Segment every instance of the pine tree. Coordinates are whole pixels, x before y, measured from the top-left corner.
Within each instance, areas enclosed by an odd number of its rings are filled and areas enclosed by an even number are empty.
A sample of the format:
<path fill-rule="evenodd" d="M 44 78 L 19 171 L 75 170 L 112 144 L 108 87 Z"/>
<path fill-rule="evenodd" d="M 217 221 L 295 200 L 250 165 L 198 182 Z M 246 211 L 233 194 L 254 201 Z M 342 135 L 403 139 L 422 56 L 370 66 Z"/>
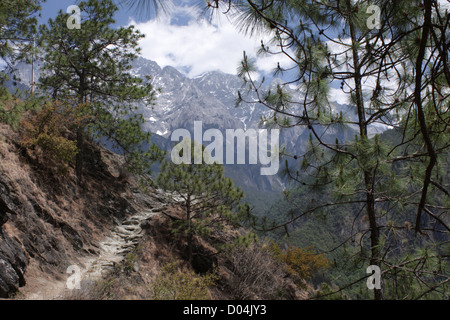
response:
<path fill-rule="evenodd" d="M 121 151 L 125 152 L 129 168 L 137 172 L 149 171 L 150 163 L 160 157 L 160 150 L 150 142 L 150 133 L 142 131 L 141 126 L 145 119 L 137 111 L 136 102 L 153 103 L 155 91 L 149 82 L 145 83 L 142 79 L 132 76 L 129 72 L 132 60 L 136 58 L 139 52 L 138 41 L 145 36 L 132 26 L 114 29 L 110 26 L 115 22 L 113 17 L 118 9 L 111 0 L 89 1 L 79 3 L 82 16 L 81 28 L 68 29 L 67 24 L 70 15 L 61 11 L 55 19 L 50 19 L 48 25 L 40 28 L 40 42 L 45 54 L 44 58 L 43 75 L 40 79 L 40 87 L 45 94 L 51 94 L 53 98 L 71 102 L 75 108 L 84 106 L 82 113 L 86 121 L 77 128 L 77 145 L 76 174 L 81 180 L 83 164 L 83 145 L 86 136 L 109 139 Z M 143 149 L 145 145 L 150 145 L 148 150 Z"/>
<path fill-rule="evenodd" d="M 326 208 L 352 205 L 355 212 L 365 212 L 369 226 L 368 232 L 361 230 L 362 235 L 369 235 L 369 263 L 381 267 L 386 278 L 392 276 L 394 261 L 389 261 L 400 242 L 411 240 L 410 229 L 397 222 L 413 221 L 415 237 L 447 234 L 450 230 L 444 213 L 448 211 L 448 173 L 445 169 L 448 155 L 449 91 L 450 75 L 448 67 L 448 43 L 449 13 L 441 9 L 439 1 L 353 1 L 349 0 L 321 1 L 282 1 L 248 0 L 244 1 L 210 1 L 209 7 L 224 8 L 240 29 L 255 36 L 260 32 L 270 33 L 273 37 L 272 43 L 262 43 L 260 53 L 264 55 L 283 55 L 293 62 L 291 66 L 274 66 L 276 76 L 289 73 L 290 79 L 273 90 L 265 90 L 253 77 L 257 69 L 252 58 L 245 55 L 238 72 L 255 98 L 240 92 L 238 102 L 263 105 L 273 111 L 272 116 L 264 119 L 265 124 L 285 128 L 295 125 L 304 126 L 310 131 L 309 149 L 302 155 L 292 154 L 288 156 L 300 161 L 297 167 L 291 161 L 285 172 L 294 180 L 313 189 L 334 186 L 333 197 L 322 197 L 322 202 L 313 199 L 285 222 L 272 228 L 290 225 L 306 214 L 317 212 Z M 340 83 L 341 93 L 346 95 L 356 117 L 355 121 L 333 112 L 330 87 Z M 330 128 L 338 129 L 347 126 L 356 128 L 356 138 L 345 141 L 328 141 L 323 139 L 323 133 Z M 437 286 L 428 285 L 444 294 L 448 277 L 437 267 L 420 274 L 411 274 L 420 285 L 426 272 L 435 272 Z M 386 125 L 392 128 L 399 139 L 392 140 L 370 135 L 369 130 L 375 124 Z M 288 90 L 294 83 L 303 94 L 301 101 L 295 101 Z M 429 243 L 435 250 L 435 256 L 442 258 L 443 242 Z M 374 289 L 374 299 L 383 299 L 383 289 Z M 374 4 L 381 16 L 372 16 Z M 404 266 L 404 271 L 415 269 Z M 366 242 L 361 240 L 363 250 Z M 379 23 L 373 23 L 378 17 Z"/>
<path fill-rule="evenodd" d="M 194 143 L 193 141 L 183 140 L 184 148 L 178 151 L 182 154 L 189 148 L 193 148 L 189 158 L 192 159 L 191 163 L 186 163 L 176 164 L 170 161 L 164 161 L 160 173 L 157 178 L 158 186 L 165 190 L 170 192 L 174 198 L 182 208 L 183 212 L 182 218 L 176 220 L 176 230 L 185 234 L 187 241 L 188 259 L 192 263 L 193 253 L 194 235 L 203 236 L 207 236 L 223 227 L 226 224 L 236 226 L 247 210 L 247 206 L 241 203 L 244 193 L 238 188 L 234 187 L 232 180 L 224 176 L 224 169 L 222 165 L 216 163 L 208 164 L 203 157 L 203 164 L 194 164 Z"/>
<path fill-rule="evenodd" d="M 0 61 L 6 64 L 6 70 L 0 72 L 0 85 L 7 79 L 6 74 L 12 71 L 16 62 L 27 57 L 27 53 L 32 52 L 32 40 L 37 31 L 37 21 L 36 16 L 40 9 L 41 0 L 2 0 L 0 7 Z"/>
<path fill-rule="evenodd" d="M 19 124 L 23 113 L 28 110 L 35 108 L 35 102 L 31 99 L 23 100 L 23 96 L 17 99 L 16 94 L 11 94 L 7 88 L 3 86 L 5 81 L 12 80 L 15 85 L 20 79 L 14 73 L 16 64 L 23 61 L 28 62 L 32 61 L 35 52 L 34 41 L 33 41 L 37 31 L 37 21 L 36 17 L 40 9 L 41 0 L 6 0 L 1 2 L 0 7 L 0 121 L 4 122 L 16 128 Z"/>

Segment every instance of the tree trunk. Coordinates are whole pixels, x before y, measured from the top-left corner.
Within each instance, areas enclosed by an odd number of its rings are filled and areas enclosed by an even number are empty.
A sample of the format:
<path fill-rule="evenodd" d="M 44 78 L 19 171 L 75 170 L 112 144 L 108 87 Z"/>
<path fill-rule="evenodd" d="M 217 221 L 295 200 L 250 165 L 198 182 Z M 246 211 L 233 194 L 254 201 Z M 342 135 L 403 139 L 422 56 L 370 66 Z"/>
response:
<path fill-rule="evenodd" d="M 376 215 L 373 178 L 375 174 L 371 168 L 364 168 L 363 172 L 366 197 L 366 210 L 369 222 L 371 250 L 370 264 L 375 265 L 381 268 L 380 253 L 379 245 L 380 241 L 379 231 L 377 223 Z M 356 35 L 355 27 L 350 13 L 348 21 L 350 29 L 350 34 L 352 42 L 352 53 L 354 69 L 355 92 L 356 96 L 356 103 L 360 133 L 360 139 L 368 139 L 367 132 L 367 125 L 365 115 L 364 101 L 362 89 L 362 80 L 359 56 L 356 44 L 358 41 Z M 374 289 L 374 300 L 383 300 L 383 288 L 379 289 Z M 347 0 L 347 7 L 352 9 L 351 1 Z"/>
<path fill-rule="evenodd" d="M 368 221 L 369 219 L 370 234 L 371 252 L 370 265 L 375 265 L 381 268 L 380 254 L 380 250 L 379 246 L 380 242 L 380 237 L 376 217 L 375 200 L 373 192 L 373 182 L 372 173 L 365 171 L 364 175 L 366 190 L 366 202 Z M 374 289 L 374 300 L 383 300 L 383 288 L 381 285 L 381 289 Z"/>
<path fill-rule="evenodd" d="M 191 218 L 191 204 L 190 197 L 189 195 L 187 200 L 186 207 L 186 216 L 188 224 L 187 236 L 188 254 L 188 260 L 190 264 L 192 264 L 193 256 L 193 234 Z"/>
<path fill-rule="evenodd" d="M 84 141 L 84 133 L 82 127 L 78 127 L 76 132 L 77 140 L 77 146 L 78 152 L 76 156 L 76 160 L 75 169 L 77 178 L 80 183 L 82 181 L 83 165 L 83 159 L 84 151 L 83 153 Z M 79 89 L 79 104 L 87 104 L 87 94 L 85 70 L 83 70 L 80 76 Z"/>
<path fill-rule="evenodd" d="M 432 10 L 432 4 L 430 0 L 425 0 L 424 5 L 425 13 L 424 18 L 424 22 L 421 41 L 415 67 L 416 72 L 414 96 L 414 100 L 417 110 L 417 115 L 421 132 L 424 140 L 428 155 L 430 158 L 426 169 L 421 196 L 416 217 L 415 232 L 416 234 L 420 231 L 421 215 L 424 209 L 427 197 L 428 190 L 431 180 L 432 171 L 437 162 L 437 157 L 430 134 L 427 127 L 426 118 L 423 109 L 421 92 L 422 92 L 423 61 L 425 57 L 427 43 L 432 21 L 431 22 Z"/>
<path fill-rule="evenodd" d="M 82 179 L 83 163 L 83 150 L 84 138 L 83 131 L 80 127 L 77 130 L 77 146 L 78 152 L 76 156 L 75 163 L 75 170 L 77 178 L 80 183 Z"/>

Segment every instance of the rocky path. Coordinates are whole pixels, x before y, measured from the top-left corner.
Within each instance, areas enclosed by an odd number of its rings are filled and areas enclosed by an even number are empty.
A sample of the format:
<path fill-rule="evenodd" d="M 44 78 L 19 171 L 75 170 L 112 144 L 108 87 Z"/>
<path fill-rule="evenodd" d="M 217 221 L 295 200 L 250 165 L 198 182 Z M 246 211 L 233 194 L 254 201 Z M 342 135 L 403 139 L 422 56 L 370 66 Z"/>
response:
<path fill-rule="evenodd" d="M 141 225 L 143 221 L 150 219 L 163 209 L 164 206 L 147 211 L 144 211 L 127 218 L 113 229 L 108 237 L 100 243 L 100 254 L 89 262 L 82 272 L 82 279 L 87 279 L 94 280 L 98 279 L 114 269 L 115 264 L 119 263 L 131 252 L 135 249 L 140 239 L 143 235 L 143 231 Z"/>
<path fill-rule="evenodd" d="M 81 280 L 81 284 L 86 281 L 95 281 L 100 279 L 109 272 L 113 270 L 115 265 L 119 263 L 131 252 L 135 249 L 139 241 L 143 236 L 142 224 L 147 220 L 153 217 L 163 210 L 166 206 L 161 204 L 161 206 L 137 213 L 120 222 L 111 230 L 109 235 L 99 244 L 99 255 L 88 257 L 83 261 L 83 266 L 77 266 L 70 272 L 79 272 L 79 278 L 74 277 L 75 274 L 68 274 L 60 281 L 43 282 L 39 290 L 25 295 L 25 299 L 36 300 L 42 300 L 63 299 L 66 295 L 70 296 L 72 292 L 69 291 L 78 289 L 68 287 L 76 285 L 77 278 Z"/>

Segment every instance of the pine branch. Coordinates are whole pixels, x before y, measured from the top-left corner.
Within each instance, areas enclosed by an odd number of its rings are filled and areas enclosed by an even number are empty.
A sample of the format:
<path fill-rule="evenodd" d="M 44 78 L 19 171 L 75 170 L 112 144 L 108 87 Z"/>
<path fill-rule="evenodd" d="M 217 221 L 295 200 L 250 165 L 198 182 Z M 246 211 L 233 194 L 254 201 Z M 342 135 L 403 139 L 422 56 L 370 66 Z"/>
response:
<path fill-rule="evenodd" d="M 422 98 L 421 94 L 422 88 L 422 79 L 423 73 L 422 66 L 431 26 L 432 4 L 431 0 L 424 0 L 425 15 L 420 45 L 415 67 L 416 71 L 414 98 L 417 110 L 417 114 L 422 135 L 424 139 L 427 148 L 427 152 L 430 159 L 426 169 L 421 198 L 417 211 L 415 227 L 416 235 L 420 230 L 421 216 L 424 209 L 427 198 L 429 184 L 430 184 L 432 172 L 437 161 L 437 157 L 427 126 L 422 104 Z"/>

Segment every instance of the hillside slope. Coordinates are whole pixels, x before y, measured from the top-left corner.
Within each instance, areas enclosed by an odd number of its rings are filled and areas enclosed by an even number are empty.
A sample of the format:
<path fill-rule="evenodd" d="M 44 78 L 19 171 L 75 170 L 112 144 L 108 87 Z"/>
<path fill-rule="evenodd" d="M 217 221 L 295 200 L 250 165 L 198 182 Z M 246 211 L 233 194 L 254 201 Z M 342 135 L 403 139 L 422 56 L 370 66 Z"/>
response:
<path fill-rule="evenodd" d="M 205 239 L 195 238 L 195 257 L 192 265 L 186 261 L 186 241 L 172 232 L 171 220 L 181 212 L 175 203 L 169 203 L 165 193 L 161 190 L 150 188 L 144 192 L 139 188 L 136 177 L 128 175 L 124 177 L 119 174 L 123 161 L 121 157 L 95 144 L 86 142 L 86 162 L 83 180 L 79 183 L 71 167 L 63 173 L 54 163 L 43 161 L 37 150 L 28 150 L 21 147 L 19 134 L 6 125 L 0 123 L 0 298 L 41 299 L 150 299 L 156 298 L 153 287 L 169 265 L 176 263 L 178 272 L 195 282 L 210 271 L 215 273 L 215 285 L 207 290 L 210 299 L 269 299 L 274 298 L 303 299 L 307 296 L 287 275 L 276 261 L 272 261 L 266 251 L 258 247 L 240 248 L 229 256 L 221 255 L 215 246 L 230 244 L 246 231 L 225 227 L 223 232 Z M 73 271 L 73 265 L 82 269 L 80 290 L 69 290 L 68 281 Z M 242 277 L 264 274 L 255 287 L 247 286 Z M 257 263 L 250 268 L 241 268 L 250 266 L 249 262 Z"/>
<path fill-rule="evenodd" d="M 121 219 L 148 206 L 150 200 L 146 198 L 128 183 L 117 178 L 120 165 L 120 158 L 107 150 L 89 147 L 90 152 L 87 156 L 84 181 L 79 184 L 72 172 L 63 175 L 51 164 L 42 164 L 37 156 L 20 148 L 18 134 L 5 125 L 0 125 L 0 220 L 1 224 L 0 235 L 0 297 L 11 297 L 19 287 L 29 287 L 35 285 L 42 285 L 42 281 L 57 279 L 64 275 L 68 266 L 79 262 L 81 258 L 98 253 L 99 249 L 98 244 L 106 232 Z"/>

